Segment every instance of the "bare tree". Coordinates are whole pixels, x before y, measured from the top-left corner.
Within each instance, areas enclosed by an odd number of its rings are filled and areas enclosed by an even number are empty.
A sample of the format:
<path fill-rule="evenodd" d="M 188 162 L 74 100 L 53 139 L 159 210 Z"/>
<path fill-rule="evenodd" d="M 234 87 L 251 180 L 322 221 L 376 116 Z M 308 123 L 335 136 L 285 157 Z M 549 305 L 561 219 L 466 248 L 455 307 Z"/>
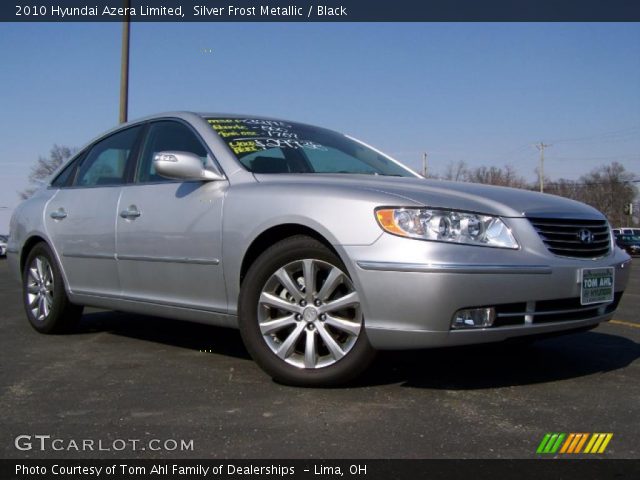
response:
<path fill-rule="evenodd" d="M 529 186 L 526 180 L 517 174 L 513 166 L 507 164 L 504 168 L 492 166 L 490 167 L 483 166 L 467 171 L 466 180 L 470 182 L 518 188 L 528 188 Z"/>
<path fill-rule="evenodd" d="M 29 175 L 29 183 L 36 186 L 30 187 L 19 193 L 22 199 L 28 199 L 38 188 L 39 183 L 51 175 L 68 159 L 77 152 L 77 149 L 54 144 L 50 152 L 49 157 L 39 157 L 37 163 L 33 166 Z"/>
<path fill-rule="evenodd" d="M 633 181 L 635 175 L 626 170 L 624 166 L 617 162 L 596 168 L 589 173 L 580 177 L 580 193 L 577 199 L 598 209 L 607 216 L 613 227 L 627 225 L 628 217 L 624 212 L 625 206 L 632 202 L 639 192 Z"/>
<path fill-rule="evenodd" d="M 457 181 L 465 181 L 468 173 L 468 169 L 466 163 L 461 160 L 454 163 L 452 162 L 447 165 L 444 175 L 443 174 L 442 179 L 446 180 Z"/>
<path fill-rule="evenodd" d="M 440 178 L 444 180 L 459 181 L 487 184 L 527 189 L 531 187 L 522 176 L 518 175 L 514 167 L 510 165 L 502 167 L 488 166 L 482 166 L 474 168 L 469 168 L 465 162 L 461 160 L 456 162 L 452 162 L 448 164 L 443 174 Z"/>
<path fill-rule="evenodd" d="M 634 201 L 638 194 L 638 189 L 634 183 L 635 175 L 625 169 L 623 165 L 617 162 L 607 165 L 603 165 L 582 176 L 577 180 L 561 179 L 554 181 L 548 177 L 544 176 L 545 193 L 552 194 L 576 200 L 589 204 L 605 214 L 614 227 L 625 226 L 630 222 L 628 214 L 625 214 L 625 207 Z M 517 173 L 514 167 L 508 164 L 504 167 L 484 166 L 469 168 L 463 160 L 448 164 L 441 178 L 447 180 L 461 181 L 519 188 L 533 190 L 538 190 L 538 183 L 531 183 Z"/>
<path fill-rule="evenodd" d="M 553 181 L 545 179 L 545 193 L 547 193 L 572 199 L 579 200 L 582 196 L 582 191 L 583 189 L 581 185 L 578 181 L 561 178 L 557 181 Z"/>
<path fill-rule="evenodd" d="M 625 206 L 632 202 L 638 193 L 638 189 L 633 183 L 634 175 L 626 170 L 623 165 L 615 162 L 609 165 L 603 165 L 584 175 L 577 181 L 562 179 L 547 184 L 547 192 L 573 199 L 589 204 L 604 213 L 614 227 L 623 226 L 629 223 L 628 215 L 624 213 Z"/>

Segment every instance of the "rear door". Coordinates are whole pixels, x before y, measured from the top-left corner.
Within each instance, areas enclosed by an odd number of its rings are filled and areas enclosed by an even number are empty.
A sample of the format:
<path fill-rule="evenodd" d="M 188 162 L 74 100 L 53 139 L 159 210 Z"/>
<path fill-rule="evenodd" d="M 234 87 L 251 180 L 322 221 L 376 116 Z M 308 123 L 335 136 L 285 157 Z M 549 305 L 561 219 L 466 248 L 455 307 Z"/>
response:
<path fill-rule="evenodd" d="M 117 219 L 117 252 L 119 273 L 123 294 L 128 298 L 166 305 L 187 307 L 226 313 L 227 305 L 221 261 L 221 233 L 223 200 L 228 187 L 228 181 L 203 182 L 199 181 L 182 182 L 166 179 L 156 174 L 153 165 L 153 156 L 160 151 L 183 151 L 193 153 L 201 158 L 204 166 L 213 166 L 211 154 L 197 134 L 187 124 L 177 120 L 163 120 L 150 123 L 141 151 L 134 183 L 123 188 L 118 209 L 120 214 Z"/>
<path fill-rule="evenodd" d="M 74 179 L 68 187 L 61 187 L 49 203 L 45 213 L 45 219 L 49 235 L 60 257 L 69 288 L 75 293 L 102 295 L 118 295 L 120 290 L 115 254 L 115 229 L 118 203 L 122 188 L 131 174 L 139 136 L 142 127 L 136 126 L 115 133 L 95 143 L 88 151 L 78 166 Z"/>

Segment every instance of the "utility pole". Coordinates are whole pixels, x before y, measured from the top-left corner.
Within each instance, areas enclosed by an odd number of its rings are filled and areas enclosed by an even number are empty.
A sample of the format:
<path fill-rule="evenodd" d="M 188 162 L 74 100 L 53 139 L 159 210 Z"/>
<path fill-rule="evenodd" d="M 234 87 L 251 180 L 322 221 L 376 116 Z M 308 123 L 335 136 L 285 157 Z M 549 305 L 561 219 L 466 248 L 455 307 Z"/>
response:
<path fill-rule="evenodd" d="M 428 168 L 427 163 L 427 159 L 428 155 L 427 152 L 424 152 L 423 155 L 423 165 L 422 172 L 424 177 L 427 178 Z"/>
<path fill-rule="evenodd" d="M 535 144 L 536 148 L 540 151 L 539 177 L 540 192 L 544 192 L 544 149 L 551 146 L 550 144 L 545 144 L 541 141 L 539 144 Z"/>
<path fill-rule="evenodd" d="M 624 213 L 628 215 L 628 223 L 627 223 L 630 227 L 633 226 L 633 218 L 634 206 L 633 202 L 626 204 L 624 208 Z"/>
<path fill-rule="evenodd" d="M 130 17 L 128 13 L 126 13 L 122 24 L 122 39 L 121 62 L 120 91 L 119 120 L 120 123 L 125 123 L 128 119 L 128 91 L 129 69 L 129 48 L 130 26 Z M 128 8 L 130 1 L 128 0 L 123 0 L 125 12 L 129 12 Z"/>

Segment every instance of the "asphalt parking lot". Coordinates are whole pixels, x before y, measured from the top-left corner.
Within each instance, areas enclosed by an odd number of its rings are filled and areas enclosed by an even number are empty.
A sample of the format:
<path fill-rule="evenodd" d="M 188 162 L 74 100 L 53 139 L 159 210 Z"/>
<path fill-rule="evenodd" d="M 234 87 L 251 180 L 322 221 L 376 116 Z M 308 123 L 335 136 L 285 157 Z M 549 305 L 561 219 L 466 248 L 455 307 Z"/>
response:
<path fill-rule="evenodd" d="M 632 280 L 614 320 L 590 332 L 541 341 L 528 348 L 492 346 L 413 352 L 384 352 L 357 385 L 338 389 L 298 389 L 275 384 L 249 359 L 237 331 L 144 316 L 88 310 L 78 331 L 67 336 L 44 336 L 31 329 L 22 310 L 19 287 L 9 276 L 5 259 L 0 259 L 0 456 L 4 458 L 460 458 L 532 458 L 545 432 L 612 432 L 614 436 L 603 457 L 634 458 L 640 457 L 640 282 L 640 264 L 632 273 Z M 151 439 L 193 440 L 193 450 L 78 451 L 65 448 L 61 451 L 17 450 L 14 444 L 18 435 L 49 435 L 64 441 L 103 440 L 102 448 L 115 446 L 118 439 L 138 439 L 137 447 Z"/>

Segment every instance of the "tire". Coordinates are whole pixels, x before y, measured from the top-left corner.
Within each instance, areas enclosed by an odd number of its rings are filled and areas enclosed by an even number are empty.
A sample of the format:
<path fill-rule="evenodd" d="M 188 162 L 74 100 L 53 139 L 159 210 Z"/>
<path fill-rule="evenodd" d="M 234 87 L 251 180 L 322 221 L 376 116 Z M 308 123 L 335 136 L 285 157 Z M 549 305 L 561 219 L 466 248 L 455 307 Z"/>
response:
<path fill-rule="evenodd" d="M 27 317 L 32 327 L 40 333 L 50 334 L 67 332 L 73 329 L 79 321 L 83 311 L 83 307 L 71 303 L 67 296 L 63 279 L 59 267 L 51 250 L 46 243 L 42 242 L 35 245 L 28 254 L 23 273 L 23 301 Z"/>
<path fill-rule="evenodd" d="M 322 243 L 310 237 L 299 235 L 281 241 L 264 251 L 249 268 L 242 285 L 239 301 L 239 326 L 244 343 L 252 358 L 275 380 L 283 384 L 312 387 L 340 385 L 350 381 L 366 369 L 374 358 L 375 352 L 367 338 L 358 295 L 342 261 Z M 306 282 L 313 282 L 313 287 L 307 293 Z"/>

